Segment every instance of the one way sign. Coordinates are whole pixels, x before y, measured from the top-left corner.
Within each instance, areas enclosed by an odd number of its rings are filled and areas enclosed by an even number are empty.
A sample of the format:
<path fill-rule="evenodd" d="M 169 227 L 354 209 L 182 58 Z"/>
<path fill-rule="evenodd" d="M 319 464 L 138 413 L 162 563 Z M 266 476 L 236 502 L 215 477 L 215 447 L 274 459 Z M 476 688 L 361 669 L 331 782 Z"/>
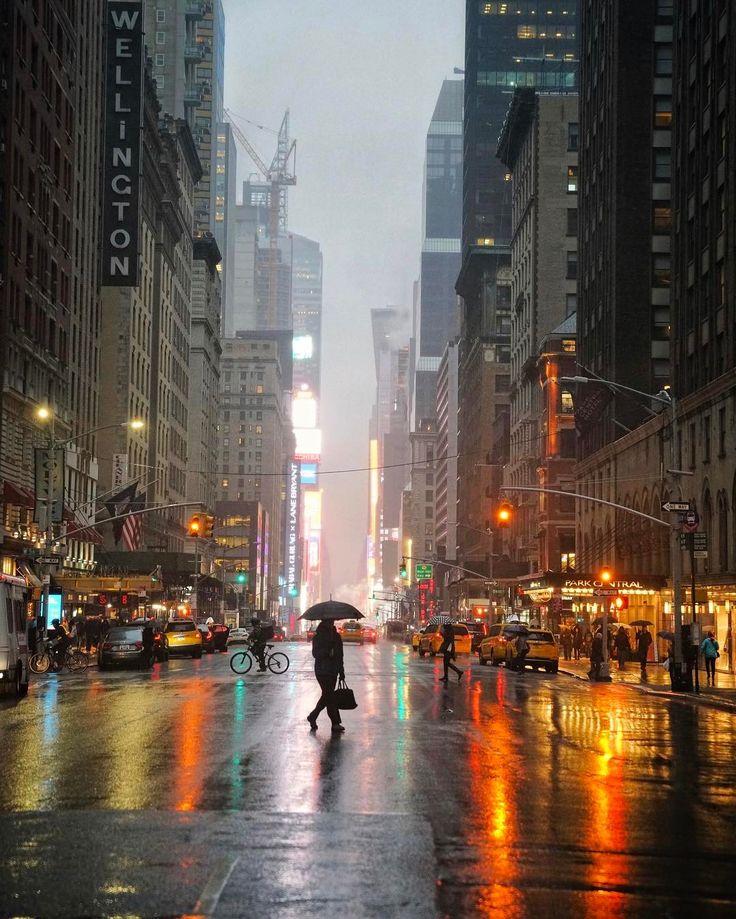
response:
<path fill-rule="evenodd" d="M 668 501 L 661 504 L 662 510 L 666 512 L 686 512 L 690 510 L 690 503 L 687 501 Z"/>

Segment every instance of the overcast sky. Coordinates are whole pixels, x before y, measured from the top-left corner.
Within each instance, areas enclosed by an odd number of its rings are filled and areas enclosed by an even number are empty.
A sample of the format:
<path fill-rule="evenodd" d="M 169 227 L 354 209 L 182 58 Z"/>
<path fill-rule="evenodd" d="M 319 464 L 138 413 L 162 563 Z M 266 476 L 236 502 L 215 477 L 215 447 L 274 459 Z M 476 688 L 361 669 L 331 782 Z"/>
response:
<path fill-rule="evenodd" d="M 226 23 L 225 103 L 234 113 L 276 129 L 287 106 L 291 111 L 292 135 L 297 138 L 297 187 L 289 191 L 290 229 L 320 242 L 324 259 L 324 296 L 322 393 L 323 471 L 367 466 L 369 418 L 376 390 L 369 310 L 393 304 L 411 310 L 413 282 L 418 276 L 421 240 L 421 194 L 425 136 L 443 78 L 452 77 L 454 66 L 463 67 L 464 0 L 224 0 Z M 333 580 L 325 588 L 340 593 L 340 585 L 355 582 L 366 537 L 367 507 L 367 473 L 324 475 L 324 526 Z M 275 146 L 273 135 L 240 123 L 268 162 Z"/>

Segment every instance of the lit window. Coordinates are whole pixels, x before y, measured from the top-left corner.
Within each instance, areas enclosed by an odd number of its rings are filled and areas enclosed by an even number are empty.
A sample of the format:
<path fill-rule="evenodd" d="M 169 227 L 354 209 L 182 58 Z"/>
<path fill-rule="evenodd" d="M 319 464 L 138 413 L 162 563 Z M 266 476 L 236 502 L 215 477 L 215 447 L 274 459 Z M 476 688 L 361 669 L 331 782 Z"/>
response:
<path fill-rule="evenodd" d="M 490 247 L 495 245 L 495 238 L 477 238 L 477 246 L 485 246 Z"/>
<path fill-rule="evenodd" d="M 568 166 L 567 175 L 567 193 L 577 193 L 578 187 L 578 169 L 577 165 Z"/>
<path fill-rule="evenodd" d="M 560 400 L 560 411 L 564 414 L 572 414 L 574 411 L 573 398 L 571 393 L 567 390 L 562 390 Z"/>
<path fill-rule="evenodd" d="M 563 352 L 568 353 L 575 353 L 576 349 L 576 343 L 575 339 L 562 339 L 562 348 Z"/>

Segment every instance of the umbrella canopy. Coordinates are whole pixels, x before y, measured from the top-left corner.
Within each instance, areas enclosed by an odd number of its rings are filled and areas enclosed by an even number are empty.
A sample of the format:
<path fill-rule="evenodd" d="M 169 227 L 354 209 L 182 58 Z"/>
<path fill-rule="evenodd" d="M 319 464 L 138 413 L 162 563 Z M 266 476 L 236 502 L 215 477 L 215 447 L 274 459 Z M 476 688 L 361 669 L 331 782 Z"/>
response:
<path fill-rule="evenodd" d="M 654 624 L 651 620 L 641 619 L 639 620 L 635 620 L 629 623 L 632 626 L 640 627 L 641 626 L 651 626 Z"/>
<path fill-rule="evenodd" d="M 354 619 L 356 620 L 364 618 L 363 614 L 355 607 L 345 602 L 329 599 L 331 600 L 321 602 L 310 607 L 305 612 L 300 618 L 302 620 L 329 620 Z"/>
<path fill-rule="evenodd" d="M 436 625 L 449 623 L 453 622 L 453 617 L 448 614 L 437 614 L 429 618 L 427 622 L 427 626 L 431 626 Z"/>
<path fill-rule="evenodd" d="M 599 617 L 593 620 L 593 626 L 601 626 L 603 623 L 603 617 Z M 608 620 L 608 626 L 620 625 L 617 620 L 609 616 L 607 622 Z"/>
<path fill-rule="evenodd" d="M 504 632 L 519 634 L 528 634 L 529 630 L 527 626 L 522 623 L 509 623 L 502 628 Z"/>
<path fill-rule="evenodd" d="M 658 637 L 670 641 L 675 641 L 675 636 L 674 632 L 666 630 L 662 630 L 657 633 Z"/>

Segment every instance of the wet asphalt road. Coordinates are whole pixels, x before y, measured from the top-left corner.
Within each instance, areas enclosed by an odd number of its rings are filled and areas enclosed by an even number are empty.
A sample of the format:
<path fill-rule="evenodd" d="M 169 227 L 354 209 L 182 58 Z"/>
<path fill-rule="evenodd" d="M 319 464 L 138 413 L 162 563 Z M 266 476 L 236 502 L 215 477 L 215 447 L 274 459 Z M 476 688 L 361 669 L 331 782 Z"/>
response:
<path fill-rule="evenodd" d="M 649 696 L 622 687 L 586 684 L 562 675 L 516 674 L 473 664 L 471 677 L 442 688 L 438 660 L 420 660 L 402 645 L 380 644 L 346 648 L 346 670 L 360 708 L 344 714 L 346 735 L 331 737 L 325 712 L 316 736 L 304 720 L 317 695 L 308 645 L 285 645 L 293 664 L 286 675 L 231 673 L 226 655 L 156 664 L 152 672 L 98 672 L 37 678 L 26 701 L 0 701 L 0 916 L 140 916 L 295 917 L 572 916 L 736 916 L 736 716 L 692 703 Z"/>

